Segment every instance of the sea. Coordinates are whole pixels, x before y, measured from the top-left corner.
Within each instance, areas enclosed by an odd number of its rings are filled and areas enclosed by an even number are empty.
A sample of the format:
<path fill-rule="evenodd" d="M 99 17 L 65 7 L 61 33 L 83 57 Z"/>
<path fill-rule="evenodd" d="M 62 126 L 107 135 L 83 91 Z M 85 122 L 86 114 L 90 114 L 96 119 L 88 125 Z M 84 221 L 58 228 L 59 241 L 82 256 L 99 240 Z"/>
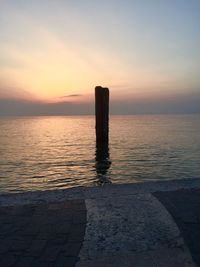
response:
<path fill-rule="evenodd" d="M 109 145 L 102 148 L 96 147 L 95 130 L 95 116 L 72 116 L 4 117 L 0 117 L 0 194 L 44 190 L 51 190 L 68 188 L 80 186 L 102 186 L 106 184 L 143 183 L 150 181 L 160 181 L 178 179 L 200 178 L 200 115 L 136 115 L 132 116 L 110 116 L 109 139 Z"/>

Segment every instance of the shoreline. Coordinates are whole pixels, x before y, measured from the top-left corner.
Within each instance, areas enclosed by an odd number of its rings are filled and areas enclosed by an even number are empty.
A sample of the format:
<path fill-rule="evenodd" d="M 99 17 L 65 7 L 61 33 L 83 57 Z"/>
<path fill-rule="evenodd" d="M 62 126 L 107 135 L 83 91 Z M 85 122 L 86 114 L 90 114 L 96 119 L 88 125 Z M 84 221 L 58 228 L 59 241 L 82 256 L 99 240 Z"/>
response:
<path fill-rule="evenodd" d="M 134 261 L 135 266 L 161 266 L 194 267 L 200 264 L 199 250 L 200 244 L 199 238 L 200 218 L 199 206 L 200 202 L 200 179 L 190 179 L 140 183 L 107 185 L 101 187 L 82 187 L 59 190 L 20 193 L 0 195 L 1 221 L 1 237 L 0 252 L 3 253 L 1 259 L 4 263 L 11 263 L 15 266 L 61 266 L 91 267 L 96 266 L 124 266 L 131 267 Z"/>
<path fill-rule="evenodd" d="M 43 191 L 32 191 L 20 193 L 6 193 L 0 194 L 0 206 L 8 206 L 17 205 L 34 204 L 54 202 L 60 202 L 65 200 L 86 199 L 96 199 L 98 198 L 115 196 L 119 194 L 122 195 L 130 195 L 148 193 L 152 193 L 160 191 L 173 191 L 183 189 L 191 189 L 200 188 L 200 178 L 189 178 L 189 179 L 161 181 L 149 182 L 140 183 L 120 184 L 113 184 L 105 185 L 101 187 L 76 187 L 64 189 L 49 190 Z"/>

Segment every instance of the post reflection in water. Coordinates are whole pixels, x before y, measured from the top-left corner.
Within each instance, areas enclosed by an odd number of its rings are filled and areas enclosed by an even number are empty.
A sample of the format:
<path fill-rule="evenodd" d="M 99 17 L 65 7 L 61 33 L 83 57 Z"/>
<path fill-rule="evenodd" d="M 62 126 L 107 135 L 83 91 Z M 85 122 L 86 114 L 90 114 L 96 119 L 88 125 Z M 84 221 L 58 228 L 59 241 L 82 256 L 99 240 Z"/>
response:
<path fill-rule="evenodd" d="M 107 174 L 109 169 L 111 165 L 111 161 L 109 159 L 109 147 L 107 142 L 102 144 L 100 144 L 96 143 L 96 152 L 95 156 L 96 162 L 95 166 L 97 175 L 97 183 L 98 185 L 102 185 L 106 184 L 111 183 Z"/>

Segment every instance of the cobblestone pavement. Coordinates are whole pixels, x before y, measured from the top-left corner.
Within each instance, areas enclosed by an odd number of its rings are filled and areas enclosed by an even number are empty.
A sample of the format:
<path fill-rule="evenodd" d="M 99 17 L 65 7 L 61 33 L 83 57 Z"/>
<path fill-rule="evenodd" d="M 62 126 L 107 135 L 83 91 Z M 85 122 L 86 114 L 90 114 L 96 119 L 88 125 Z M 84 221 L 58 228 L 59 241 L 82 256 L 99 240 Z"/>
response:
<path fill-rule="evenodd" d="M 7 207 L 0 207 L 0 267 L 6 267 L 10 266 L 17 267 L 38 267 L 42 266 L 55 267 L 74 266 L 78 259 L 78 255 L 84 238 L 86 223 L 86 209 L 84 200 L 70 200 L 58 203 L 26 205 Z"/>
<path fill-rule="evenodd" d="M 158 198 L 160 201 L 167 209 L 171 214 L 178 226 L 184 239 L 190 250 L 192 257 L 199 267 L 200 265 L 200 189 L 184 189 L 180 190 L 167 192 L 157 192 L 153 195 Z"/>

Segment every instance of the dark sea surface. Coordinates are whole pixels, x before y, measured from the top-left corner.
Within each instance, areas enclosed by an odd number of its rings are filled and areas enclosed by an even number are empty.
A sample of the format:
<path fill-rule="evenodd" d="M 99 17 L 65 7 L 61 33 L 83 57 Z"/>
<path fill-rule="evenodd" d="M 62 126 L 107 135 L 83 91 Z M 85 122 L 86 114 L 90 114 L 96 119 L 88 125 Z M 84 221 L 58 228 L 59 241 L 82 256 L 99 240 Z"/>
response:
<path fill-rule="evenodd" d="M 79 186 L 98 186 L 107 183 L 129 183 L 173 179 L 196 178 L 200 178 L 200 115 L 150 115 L 146 116 L 142 115 L 134 116 L 110 116 L 110 139 L 109 150 L 100 151 L 96 151 L 95 136 L 95 123 L 94 116 L 54 117 L 14 117 L 0 118 L 0 193 L 11 192 L 20 192 L 37 190 L 58 189 Z"/>

